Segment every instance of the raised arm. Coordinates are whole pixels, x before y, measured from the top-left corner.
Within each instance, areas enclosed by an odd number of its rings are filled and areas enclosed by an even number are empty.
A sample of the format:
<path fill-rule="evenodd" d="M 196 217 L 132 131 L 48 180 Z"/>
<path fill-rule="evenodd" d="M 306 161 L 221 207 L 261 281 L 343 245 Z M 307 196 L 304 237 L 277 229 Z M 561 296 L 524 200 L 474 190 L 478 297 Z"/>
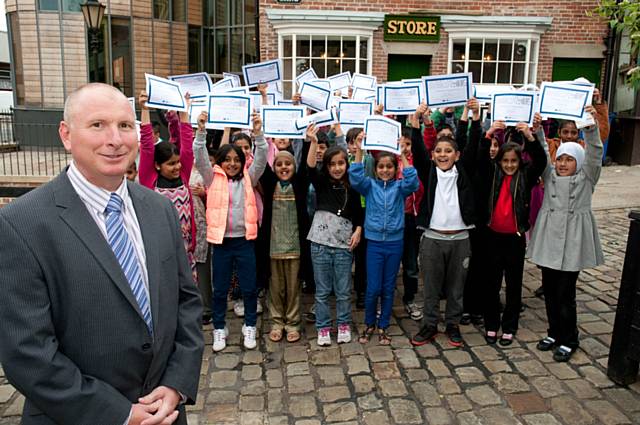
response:
<path fill-rule="evenodd" d="M 306 134 L 306 138 L 310 144 L 309 149 L 306 160 L 307 166 L 311 169 L 315 169 L 317 165 L 317 141 L 318 143 L 317 133 L 319 129 L 312 123 L 307 129 Z"/>
<path fill-rule="evenodd" d="M 267 164 L 267 160 L 268 148 L 267 143 L 262 132 L 262 123 L 260 113 L 253 113 L 253 130 L 255 150 L 254 159 L 248 170 L 249 176 L 254 187 L 259 183 L 259 179 L 265 171 Z"/>
<path fill-rule="evenodd" d="M 140 184 L 150 189 L 154 189 L 154 185 L 157 179 L 157 173 L 154 162 L 154 155 L 155 149 L 152 126 L 150 122 L 146 122 L 141 125 L 140 130 L 140 145 L 138 178 Z M 139 96 L 139 101 L 142 111 L 141 116 L 149 116 L 149 110 L 146 104 L 148 97 L 146 92 L 142 91 Z"/>
<path fill-rule="evenodd" d="M 540 126 L 534 127 L 535 136 L 541 145 L 545 153 L 546 159 L 546 165 L 542 175 L 543 180 L 547 179 L 553 170 L 553 164 L 550 157 L 549 148 L 545 135 L 543 125 L 538 125 Z M 534 125 L 536 121 L 541 121 L 541 115 L 536 112 L 534 119 Z"/>
<path fill-rule="evenodd" d="M 585 155 L 585 162 L 582 169 L 586 177 L 592 184 L 595 187 L 599 179 L 602 167 L 602 163 L 603 145 L 599 135 L 598 127 L 595 125 L 583 129 L 585 144 L 586 144 Z M 588 106 L 584 109 L 591 114 L 595 114 L 595 110 L 592 106 Z"/>
<path fill-rule="evenodd" d="M 194 156 L 195 160 L 195 166 L 202 177 L 204 186 L 208 188 L 211 184 L 213 180 L 213 171 L 206 147 L 206 131 L 205 124 L 207 120 L 207 112 L 203 111 L 198 118 L 198 127 L 193 145 Z"/>
<path fill-rule="evenodd" d="M 340 123 L 339 122 L 334 125 L 335 136 L 335 140 L 336 146 L 340 147 L 346 151 L 348 151 L 348 146 L 346 142 L 346 138 L 342 130 Z"/>
<path fill-rule="evenodd" d="M 429 112 L 425 102 L 417 108 L 415 113 L 410 116 L 409 119 L 412 129 L 412 141 L 411 145 L 413 160 L 413 164 L 422 182 L 426 187 L 426 184 L 430 168 L 430 158 L 422 139 L 422 135 L 420 133 L 420 127 L 419 120 L 420 116 L 427 116 Z"/>
<path fill-rule="evenodd" d="M 357 137 L 355 142 L 356 144 L 356 157 L 354 162 L 348 169 L 350 183 L 354 189 L 364 196 L 368 194 L 371 187 L 371 179 L 365 175 L 364 164 L 362 163 L 363 153 L 361 148 L 362 140 L 364 136 L 364 132 L 361 132 Z"/>

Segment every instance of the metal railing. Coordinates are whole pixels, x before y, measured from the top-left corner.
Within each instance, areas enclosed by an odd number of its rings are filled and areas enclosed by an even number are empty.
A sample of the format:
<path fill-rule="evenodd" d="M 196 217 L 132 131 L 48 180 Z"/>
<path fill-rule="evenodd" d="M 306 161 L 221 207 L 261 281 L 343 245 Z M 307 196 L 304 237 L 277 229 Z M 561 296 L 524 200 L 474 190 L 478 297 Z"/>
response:
<path fill-rule="evenodd" d="M 69 162 L 71 158 L 70 154 L 66 152 L 57 136 L 57 124 L 37 123 L 16 123 L 13 110 L 0 112 L 0 176 L 53 176 L 58 174 Z"/>

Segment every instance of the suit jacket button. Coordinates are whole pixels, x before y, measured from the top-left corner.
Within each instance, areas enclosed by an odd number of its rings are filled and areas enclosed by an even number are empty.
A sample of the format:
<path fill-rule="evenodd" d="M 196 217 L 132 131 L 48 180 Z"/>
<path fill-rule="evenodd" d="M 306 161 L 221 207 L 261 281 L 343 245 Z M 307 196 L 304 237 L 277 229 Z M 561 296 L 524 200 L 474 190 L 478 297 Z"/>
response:
<path fill-rule="evenodd" d="M 142 345 L 142 350 L 145 351 L 149 350 L 151 348 L 151 344 L 150 343 L 146 343 Z"/>

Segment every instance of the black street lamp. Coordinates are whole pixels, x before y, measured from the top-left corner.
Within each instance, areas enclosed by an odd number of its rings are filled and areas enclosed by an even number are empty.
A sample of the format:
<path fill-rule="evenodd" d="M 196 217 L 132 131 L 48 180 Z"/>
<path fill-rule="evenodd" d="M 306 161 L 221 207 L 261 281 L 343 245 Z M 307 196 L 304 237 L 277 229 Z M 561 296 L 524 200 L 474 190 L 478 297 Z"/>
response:
<path fill-rule="evenodd" d="M 95 0 L 88 0 L 81 4 L 81 8 L 86 26 L 90 37 L 89 48 L 93 56 L 95 68 L 94 81 L 99 81 L 98 64 L 98 53 L 100 46 L 99 36 L 106 6 Z"/>

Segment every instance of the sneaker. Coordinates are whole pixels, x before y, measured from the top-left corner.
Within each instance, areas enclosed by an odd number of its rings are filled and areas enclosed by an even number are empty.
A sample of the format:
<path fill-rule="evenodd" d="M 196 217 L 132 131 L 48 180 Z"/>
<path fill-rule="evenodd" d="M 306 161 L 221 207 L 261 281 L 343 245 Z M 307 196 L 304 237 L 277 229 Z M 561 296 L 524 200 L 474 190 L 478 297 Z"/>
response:
<path fill-rule="evenodd" d="M 236 316 L 242 318 L 245 314 L 244 303 L 242 299 L 239 299 L 234 301 L 233 311 Z"/>
<path fill-rule="evenodd" d="M 446 329 L 446 333 L 449 339 L 450 346 L 451 345 L 457 347 L 459 347 L 463 345 L 463 340 L 458 326 L 456 325 L 447 325 Z"/>
<path fill-rule="evenodd" d="M 463 314 L 460 321 L 460 325 L 469 325 L 471 322 L 471 315 L 468 313 L 463 313 Z"/>
<path fill-rule="evenodd" d="M 421 346 L 426 344 L 434 340 L 438 333 L 437 327 L 423 326 L 417 334 L 410 341 L 412 345 L 417 346 Z"/>
<path fill-rule="evenodd" d="M 259 299 L 257 302 L 256 311 L 256 313 L 259 314 L 263 313 L 263 308 L 262 304 Z"/>
<path fill-rule="evenodd" d="M 417 305 L 414 301 L 407 303 L 404 304 L 405 308 L 411 319 L 415 321 L 419 321 L 423 318 L 423 314 L 421 310 Z"/>
<path fill-rule="evenodd" d="M 318 330 L 317 343 L 318 346 L 330 346 L 331 344 L 330 329 L 329 327 L 325 327 Z"/>
<path fill-rule="evenodd" d="M 553 359 L 557 362 L 565 362 L 569 361 L 573 354 L 576 350 L 566 346 L 562 345 L 560 345 L 555 351 L 553 355 Z"/>
<path fill-rule="evenodd" d="M 338 327 L 338 335 L 337 340 L 338 344 L 345 343 L 349 343 L 351 340 L 351 329 L 349 325 L 347 324 L 340 324 Z"/>
<path fill-rule="evenodd" d="M 218 352 L 226 348 L 226 338 L 228 335 L 228 328 L 225 327 L 224 329 L 213 329 L 213 345 L 212 347 L 214 352 Z"/>
<path fill-rule="evenodd" d="M 256 340 L 256 326 L 249 326 L 243 325 L 242 329 L 242 333 L 244 336 L 244 347 L 248 349 L 255 349 L 257 345 Z"/>
<path fill-rule="evenodd" d="M 548 336 L 538 342 L 536 346 L 537 350 L 542 351 L 549 351 L 555 348 L 556 342 L 557 341 L 553 338 Z"/>

